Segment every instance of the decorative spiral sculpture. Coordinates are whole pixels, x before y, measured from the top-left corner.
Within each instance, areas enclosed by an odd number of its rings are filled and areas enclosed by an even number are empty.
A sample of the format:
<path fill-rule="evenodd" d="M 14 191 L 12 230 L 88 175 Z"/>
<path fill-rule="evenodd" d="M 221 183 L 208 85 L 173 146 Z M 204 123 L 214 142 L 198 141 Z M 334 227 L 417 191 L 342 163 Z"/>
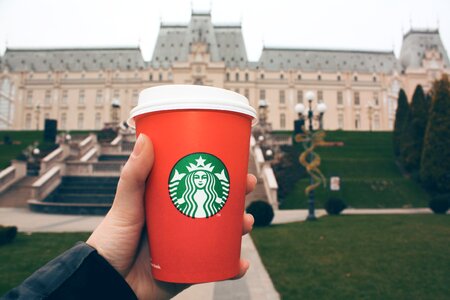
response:
<path fill-rule="evenodd" d="M 299 161 L 301 165 L 303 165 L 313 180 L 313 183 L 306 187 L 305 194 L 307 195 L 318 187 L 322 184 L 326 188 L 326 179 L 320 170 L 319 167 L 321 163 L 321 159 L 319 155 L 314 151 L 315 147 L 324 144 L 325 131 L 317 131 L 313 133 L 309 132 L 302 134 L 297 134 L 294 139 L 298 142 L 302 142 L 305 151 L 300 154 Z M 308 157 L 312 158 L 310 162 L 308 162 Z"/>

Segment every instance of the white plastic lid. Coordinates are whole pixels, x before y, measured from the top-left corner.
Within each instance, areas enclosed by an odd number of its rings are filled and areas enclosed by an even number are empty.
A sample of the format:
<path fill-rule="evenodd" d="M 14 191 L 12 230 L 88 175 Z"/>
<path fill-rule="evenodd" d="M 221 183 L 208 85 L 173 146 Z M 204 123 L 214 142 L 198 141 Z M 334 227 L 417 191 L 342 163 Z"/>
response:
<path fill-rule="evenodd" d="M 138 105 L 131 110 L 129 118 L 127 122 L 130 127 L 135 128 L 135 123 L 134 118 L 139 115 L 151 112 L 174 110 L 196 109 L 215 110 L 221 110 L 235 112 L 250 115 L 253 119 L 253 124 L 256 124 L 256 112 L 254 108 L 250 106 L 247 98 L 235 92 L 219 88 L 206 86 L 192 85 L 162 85 L 142 90 L 139 95 Z"/>

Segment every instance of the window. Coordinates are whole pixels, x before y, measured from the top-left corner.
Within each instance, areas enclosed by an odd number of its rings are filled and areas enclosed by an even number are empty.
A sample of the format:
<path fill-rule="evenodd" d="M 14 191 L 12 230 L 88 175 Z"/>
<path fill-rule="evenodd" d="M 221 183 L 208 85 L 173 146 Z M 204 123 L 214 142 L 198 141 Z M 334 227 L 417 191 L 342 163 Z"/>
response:
<path fill-rule="evenodd" d="M 85 105 L 85 94 L 84 90 L 80 90 L 79 93 L 79 99 L 78 104 L 81 106 Z"/>
<path fill-rule="evenodd" d="M 31 90 L 30 89 L 27 93 L 26 105 L 28 106 L 32 106 L 33 100 L 33 91 Z"/>
<path fill-rule="evenodd" d="M 374 129 L 376 130 L 380 129 L 380 118 L 378 114 L 375 114 L 374 119 Z"/>
<path fill-rule="evenodd" d="M 67 106 L 68 102 L 68 92 L 67 90 L 63 90 L 62 96 L 60 104 L 62 106 Z"/>
<path fill-rule="evenodd" d="M 283 90 L 282 89 L 279 93 L 279 104 L 281 105 L 285 105 L 285 91 Z"/>
<path fill-rule="evenodd" d="M 358 114 L 356 114 L 355 119 L 355 129 L 359 129 L 360 128 L 360 124 L 361 120 L 360 119 L 360 115 Z"/>
<path fill-rule="evenodd" d="M 266 93 L 264 89 L 263 89 L 261 90 L 260 91 L 260 99 L 265 100 L 266 98 Z"/>
<path fill-rule="evenodd" d="M 281 113 L 280 116 L 280 128 L 283 129 L 286 127 L 286 117 L 284 113 Z"/>
<path fill-rule="evenodd" d="M 297 103 L 303 103 L 303 92 L 302 90 L 298 90 L 297 93 Z"/>
<path fill-rule="evenodd" d="M 377 81 L 377 77 L 375 76 L 373 76 L 373 82 L 376 82 Z"/>
<path fill-rule="evenodd" d="M 84 123 L 84 115 L 83 113 L 79 113 L 78 115 L 78 119 L 77 126 L 78 124 L 78 129 L 83 129 Z"/>
<path fill-rule="evenodd" d="M 322 79 L 321 75 L 318 75 L 317 79 L 320 81 Z"/>
<path fill-rule="evenodd" d="M 99 106 L 103 104 L 103 94 L 102 90 L 97 90 L 96 99 L 96 105 Z"/>
<path fill-rule="evenodd" d="M 31 115 L 29 112 L 27 115 L 26 113 L 25 124 L 25 128 L 27 129 L 31 129 L 31 122 L 32 120 Z"/>
<path fill-rule="evenodd" d="M 159 79 L 158 77 L 159 81 L 161 81 L 163 80 L 163 74 L 161 73 L 159 73 Z"/>
<path fill-rule="evenodd" d="M 249 89 L 245 89 L 244 92 L 244 96 L 247 98 L 249 98 Z"/>
<path fill-rule="evenodd" d="M 249 74 L 247 73 L 245 73 L 245 81 L 249 81 Z"/>
<path fill-rule="evenodd" d="M 138 99 L 139 97 L 138 90 L 133 90 L 132 97 L 132 105 L 135 106 L 138 104 Z"/>
<path fill-rule="evenodd" d="M 317 92 L 318 101 L 322 101 L 323 99 L 323 91 L 319 90 Z"/>
<path fill-rule="evenodd" d="M 284 78 L 284 74 L 280 74 L 280 79 L 283 80 Z"/>
<path fill-rule="evenodd" d="M 260 79 L 264 79 L 264 74 L 262 74 L 264 73 L 260 74 Z"/>
<path fill-rule="evenodd" d="M 337 105 L 343 105 L 343 95 L 342 91 L 338 91 L 337 94 Z"/>
<path fill-rule="evenodd" d="M 95 118 L 95 128 L 97 129 L 101 129 L 102 126 L 101 121 L 101 113 L 96 113 Z"/>
<path fill-rule="evenodd" d="M 379 106 L 379 94 L 378 92 L 374 92 L 373 96 L 374 100 L 374 102 L 375 106 Z"/>
<path fill-rule="evenodd" d="M 337 81 L 341 81 L 341 75 L 338 75 L 337 77 Z"/>
<path fill-rule="evenodd" d="M 66 113 L 62 113 L 61 116 L 61 129 L 67 129 L 67 115 Z"/>
<path fill-rule="evenodd" d="M 338 129 L 343 129 L 344 127 L 344 118 L 343 114 L 338 114 Z"/>
<path fill-rule="evenodd" d="M 354 77 L 354 81 L 357 82 L 358 80 L 358 76 L 355 75 Z"/>
<path fill-rule="evenodd" d="M 297 75 L 297 80 L 301 80 L 302 79 L 302 75 L 300 74 Z"/>
<path fill-rule="evenodd" d="M 46 90 L 45 95 L 44 105 L 47 106 L 51 106 L 51 90 Z"/>
<path fill-rule="evenodd" d="M 149 74 L 149 81 L 152 81 L 153 79 L 153 74 Z"/>
<path fill-rule="evenodd" d="M 235 80 L 238 81 L 239 81 L 239 73 L 236 73 L 235 76 Z"/>
<path fill-rule="evenodd" d="M 360 96 L 359 92 L 354 92 L 354 104 L 355 106 L 359 106 L 360 104 Z"/>

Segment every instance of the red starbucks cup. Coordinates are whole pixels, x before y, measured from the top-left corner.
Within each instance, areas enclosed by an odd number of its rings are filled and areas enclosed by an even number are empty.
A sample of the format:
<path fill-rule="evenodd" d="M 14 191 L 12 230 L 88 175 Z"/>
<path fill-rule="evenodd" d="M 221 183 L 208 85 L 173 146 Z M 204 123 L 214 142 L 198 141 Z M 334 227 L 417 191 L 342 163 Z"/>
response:
<path fill-rule="evenodd" d="M 236 276 L 239 272 L 242 227 L 245 197 L 251 127 L 256 118 L 256 112 L 249 104 L 246 98 L 234 92 L 212 87 L 188 85 L 167 85 L 145 89 L 140 93 L 138 105 L 130 112 L 129 126 L 135 126 L 137 136 L 142 133 L 150 137 L 154 144 L 155 158 L 153 168 L 147 181 L 145 197 L 146 220 L 151 260 L 151 270 L 155 279 L 168 282 L 189 283 L 209 282 L 228 279 Z"/>

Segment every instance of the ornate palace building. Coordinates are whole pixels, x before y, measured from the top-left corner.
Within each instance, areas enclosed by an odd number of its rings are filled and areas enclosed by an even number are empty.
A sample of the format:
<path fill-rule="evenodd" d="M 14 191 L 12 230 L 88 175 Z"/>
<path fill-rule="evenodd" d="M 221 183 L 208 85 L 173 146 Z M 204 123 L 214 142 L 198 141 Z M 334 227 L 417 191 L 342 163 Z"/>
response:
<path fill-rule="evenodd" d="M 162 84 L 201 84 L 230 89 L 246 96 L 255 108 L 262 98 L 268 103 L 268 118 L 274 130 L 291 130 L 296 116 L 294 109 L 295 104 L 303 101 L 306 91 L 314 91 L 318 101 L 324 101 L 328 107 L 324 120 L 324 129 L 363 130 L 391 130 L 394 122 L 397 95 L 400 88 L 404 88 L 410 99 L 417 84 L 421 84 L 427 91 L 431 86 L 433 80 L 450 71 L 449 58 L 437 30 L 411 30 L 405 33 L 399 59 L 390 51 L 374 51 L 280 48 L 264 48 L 258 61 L 248 61 L 241 25 L 219 26 L 212 24 L 210 12 L 193 12 L 189 23 L 181 25 L 161 24 L 159 34 L 151 61 L 144 61 L 139 48 L 96 48 L 52 49 L 6 49 L 4 56 L 0 57 L 0 129 L 42 129 L 45 118 L 57 119 L 59 129 L 68 130 L 100 129 L 118 113 L 111 107 L 120 105 L 119 117 L 125 121 L 130 110 L 137 102 L 138 94 L 141 89 Z"/>

